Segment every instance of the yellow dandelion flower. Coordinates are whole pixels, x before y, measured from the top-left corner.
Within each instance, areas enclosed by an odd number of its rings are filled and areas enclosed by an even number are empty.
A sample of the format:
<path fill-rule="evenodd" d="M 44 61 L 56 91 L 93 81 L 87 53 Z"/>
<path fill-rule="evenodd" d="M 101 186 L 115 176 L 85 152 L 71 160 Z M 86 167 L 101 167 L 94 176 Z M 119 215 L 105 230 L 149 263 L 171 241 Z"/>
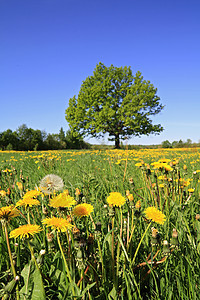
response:
<path fill-rule="evenodd" d="M 160 188 L 164 188 L 165 185 L 163 184 L 159 184 L 159 185 Z"/>
<path fill-rule="evenodd" d="M 27 191 L 23 197 L 23 199 L 30 198 L 35 198 L 41 194 L 41 192 L 36 190 L 29 190 L 31 191 Z"/>
<path fill-rule="evenodd" d="M 20 238 L 30 238 L 28 237 L 33 236 L 38 233 L 43 229 L 38 225 L 26 224 L 28 225 L 23 225 L 18 228 L 15 229 L 10 232 L 10 238 L 16 238 L 20 236 Z"/>
<path fill-rule="evenodd" d="M 13 218 L 19 215 L 19 212 L 14 206 L 10 205 L 12 206 L 8 206 L 2 207 L 0 209 L 0 219 L 4 219 L 8 221 L 12 218 Z"/>
<path fill-rule="evenodd" d="M 110 207 L 111 206 L 115 206 L 120 207 L 125 204 L 126 200 L 119 192 L 111 192 L 109 196 L 107 197 L 107 201 Z"/>
<path fill-rule="evenodd" d="M 0 190 L 0 194 L 3 198 L 4 197 L 7 195 L 6 191 L 2 190 Z"/>
<path fill-rule="evenodd" d="M 173 168 L 169 165 L 166 164 L 164 167 L 166 171 L 173 171 Z"/>
<path fill-rule="evenodd" d="M 56 208 L 57 207 L 68 207 L 68 208 L 76 204 L 76 202 L 74 198 L 68 195 L 64 192 L 65 193 L 62 193 L 50 200 L 49 206 Z"/>
<path fill-rule="evenodd" d="M 159 224 L 163 225 L 166 219 L 166 216 L 160 211 L 155 207 L 148 207 L 144 212 L 146 216 L 146 218 L 155 222 Z"/>
<path fill-rule="evenodd" d="M 69 221 L 63 218 L 51 217 L 53 218 L 47 218 L 42 221 L 42 223 L 46 225 L 48 227 L 52 227 L 50 228 L 55 229 L 62 232 L 68 231 L 67 230 L 72 228 L 73 226 Z"/>
<path fill-rule="evenodd" d="M 78 217 L 89 216 L 94 209 L 94 208 L 91 204 L 83 203 L 84 204 L 80 204 L 76 206 L 75 207 L 73 210 L 73 214 Z"/>
<path fill-rule="evenodd" d="M 133 201 L 134 199 L 133 194 L 130 194 L 126 197 L 128 197 L 129 201 Z"/>
<path fill-rule="evenodd" d="M 190 193 L 193 193 L 195 191 L 193 190 L 195 189 L 192 188 L 188 189 L 189 194 Z"/>
<path fill-rule="evenodd" d="M 166 159 L 161 159 L 157 162 L 162 163 L 167 163 L 171 161 L 172 160 L 168 159 L 164 158 Z"/>
<path fill-rule="evenodd" d="M 40 205 L 40 204 L 39 200 L 32 198 L 26 198 L 28 197 L 24 198 L 20 200 L 16 203 L 16 207 L 21 206 L 25 206 L 25 209 L 27 206 L 32 207 L 34 205 Z"/>

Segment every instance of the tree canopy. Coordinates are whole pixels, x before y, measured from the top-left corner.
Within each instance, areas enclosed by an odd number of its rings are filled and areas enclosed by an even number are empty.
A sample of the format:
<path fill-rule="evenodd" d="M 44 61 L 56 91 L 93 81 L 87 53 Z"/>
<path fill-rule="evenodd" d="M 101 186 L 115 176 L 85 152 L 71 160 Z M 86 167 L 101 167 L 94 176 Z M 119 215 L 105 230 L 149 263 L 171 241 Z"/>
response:
<path fill-rule="evenodd" d="M 157 90 L 149 81 L 145 81 L 140 71 L 133 75 L 130 67 L 114 67 L 112 64 L 109 68 L 100 62 L 96 67 L 92 76 L 87 77 L 81 86 L 78 97 L 75 96 L 69 99 L 69 104 L 66 110 L 66 119 L 69 124 L 71 131 L 85 136 L 87 135 L 98 138 L 102 137 L 105 133 L 109 133 L 109 140 L 115 140 L 115 147 L 119 149 L 120 143 L 120 139 L 130 138 L 132 136 L 148 135 L 152 133 L 157 134 L 161 132 L 163 128 L 160 124 L 154 125 L 152 122 L 151 116 L 158 114 L 163 108 L 160 99 L 157 95 Z"/>

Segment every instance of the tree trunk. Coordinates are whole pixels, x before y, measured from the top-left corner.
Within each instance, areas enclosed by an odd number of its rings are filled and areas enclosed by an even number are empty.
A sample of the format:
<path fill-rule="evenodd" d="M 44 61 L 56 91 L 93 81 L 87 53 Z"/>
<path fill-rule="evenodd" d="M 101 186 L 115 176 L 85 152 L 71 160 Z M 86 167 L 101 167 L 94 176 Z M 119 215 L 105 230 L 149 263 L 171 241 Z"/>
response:
<path fill-rule="evenodd" d="M 120 149 L 120 141 L 119 134 L 115 135 L 115 149 Z"/>

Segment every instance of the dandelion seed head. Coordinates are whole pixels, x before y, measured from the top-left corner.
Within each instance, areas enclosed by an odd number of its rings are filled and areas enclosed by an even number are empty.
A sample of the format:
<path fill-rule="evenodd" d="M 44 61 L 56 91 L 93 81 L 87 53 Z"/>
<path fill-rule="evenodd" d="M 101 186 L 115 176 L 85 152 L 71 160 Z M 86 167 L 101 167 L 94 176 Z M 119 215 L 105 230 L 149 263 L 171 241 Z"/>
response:
<path fill-rule="evenodd" d="M 62 190 L 64 185 L 62 178 L 58 176 L 53 174 L 48 174 L 50 175 L 46 175 L 40 182 L 39 188 L 42 189 L 40 190 L 46 194 L 51 194 L 58 191 Z"/>

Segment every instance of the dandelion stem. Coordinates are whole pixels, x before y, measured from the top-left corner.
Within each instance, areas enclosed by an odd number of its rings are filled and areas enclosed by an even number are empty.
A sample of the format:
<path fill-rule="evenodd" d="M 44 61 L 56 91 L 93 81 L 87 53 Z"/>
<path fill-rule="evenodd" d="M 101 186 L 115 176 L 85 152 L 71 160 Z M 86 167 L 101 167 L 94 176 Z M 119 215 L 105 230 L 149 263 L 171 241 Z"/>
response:
<path fill-rule="evenodd" d="M 111 251 L 112 261 L 112 265 L 113 279 L 115 278 L 115 274 L 114 265 L 115 265 L 114 258 L 114 225 L 115 217 L 113 217 L 112 220 L 112 238 Z"/>
<path fill-rule="evenodd" d="M 28 246 L 31 253 L 31 256 L 34 262 L 37 269 L 39 270 L 39 267 L 35 257 L 34 252 L 30 244 L 29 240 L 27 240 Z"/>
<path fill-rule="evenodd" d="M 142 237 L 135 252 L 133 259 L 130 266 L 131 267 L 135 262 L 136 257 L 139 250 L 142 242 L 151 224 L 151 222 L 150 222 L 147 227 L 143 235 L 142 236 Z"/>
<path fill-rule="evenodd" d="M 4 227 L 6 240 L 7 244 L 8 252 L 10 260 L 12 270 L 14 278 L 15 279 L 17 275 L 16 274 L 15 266 L 14 266 L 11 250 L 9 240 L 8 234 L 7 227 L 6 223 L 4 221 Z M 19 300 L 19 292 L 18 279 L 16 283 L 17 284 L 16 287 L 16 299 Z"/>
<path fill-rule="evenodd" d="M 60 240 L 58 230 L 57 232 L 57 239 L 60 250 L 61 251 L 61 255 L 62 255 L 65 266 L 66 271 L 69 281 L 72 286 L 72 291 L 74 297 L 75 295 L 75 290 L 74 292 L 73 282 L 70 272 L 66 259 L 64 255 L 64 254 Z"/>

